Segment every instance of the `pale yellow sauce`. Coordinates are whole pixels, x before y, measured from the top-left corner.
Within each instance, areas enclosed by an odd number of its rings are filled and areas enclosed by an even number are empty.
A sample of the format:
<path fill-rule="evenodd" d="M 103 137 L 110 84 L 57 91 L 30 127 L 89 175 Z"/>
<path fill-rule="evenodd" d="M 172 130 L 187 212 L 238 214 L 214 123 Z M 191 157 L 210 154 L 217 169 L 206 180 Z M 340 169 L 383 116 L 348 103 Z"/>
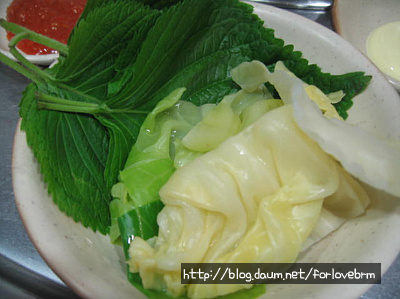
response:
<path fill-rule="evenodd" d="M 367 39 L 366 48 L 368 56 L 371 60 L 381 71 L 395 79 L 400 81 L 400 21 L 395 21 L 397 22 L 392 22 L 379 27 L 370 33 Z"/>

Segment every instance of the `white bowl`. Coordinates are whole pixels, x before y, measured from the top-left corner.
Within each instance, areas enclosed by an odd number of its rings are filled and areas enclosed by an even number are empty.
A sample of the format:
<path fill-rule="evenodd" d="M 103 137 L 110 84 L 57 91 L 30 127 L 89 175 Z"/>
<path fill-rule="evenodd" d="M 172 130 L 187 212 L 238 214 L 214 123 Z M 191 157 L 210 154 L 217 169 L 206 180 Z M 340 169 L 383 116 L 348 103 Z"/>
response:
<path fill-rule="evenodd" d="M 332 11 L 333 23 L 335 30 L 344 38 L 350 42 L 367 57 L 366 45 L 367 39 L 370 33 L 375 29 L 385 24 L 400 20 L 400 0 L 335 0 Z M 400 92 L 400 81 L 393 78 L 387 75 L 385 75 L 391 84 Z"/>
<path fill-rule="evenodd" d="M 28 55 L 21 52 L 29 61 L 35 64 L 44 66 L 49 65 L 54 62 L 58 58 L 58 54 L 31 55 Z M 1 26 L 0 29 L 0 52 L 4 54 L 8 57 L 14 60 L 16 60 L 13 55 L 9 52 L 8 41 L 6 31 Z M 0 3 L 0 18 L 5 19 L 6 19 L 6 11 L 12 0 L 1 0 Z"/>
<path fill-rule="evenodd" d="M 46 191 L 46 187 L 38 170 L 38 165 L 26 143 L 25 134 L 17 129 L 13 153 L 13 181 L 15 198 L 22 219 L 30 237 L 43 258 L 60 278 L 79 295 L 85 298 L 107 299 L 146 298 L 128 282 L 125 275 L 125 265 L 121 248 L 110 244 L 108 237 L 93 232 L 74 221 L 58 210 Z M 369 131 L 400 141 L 400 97 L 375 66 L 349 43 L 332 31 L 309 20 L 283 10 L 264 5 L 253 4 L 258 15 L 265 20 L 266 26 L 274 28 L 277 36 L 295 45 L 295 49 L 303 52 L 305 58 L 321 66 L 324 71 L 336 74 L 354 71 L 364 71 L 373 78 L 368 88 L 354 99 L 354 104 L 349 113 L 348 122 L 359 125 Z M 400 252 L 400 235 L 397 230 L 400 225 L 400 209 L 399 201 L 381 192 L 368 188 L 369 193 L 373 200 L 373 205 L 364 216 L 349 221 L 331 235 L 309 249 L 300 257 L 299 262 L 328 262 L 381 263 L 381 269 L 383 274 Z M 260 299 L 312 298 L 327 299 L 335 298 L 348 299 L 359 298 L 371 285 L 362 284 L 322 285 L 300 284 L 296 285 L 269 285 L 266 293 Z"/>

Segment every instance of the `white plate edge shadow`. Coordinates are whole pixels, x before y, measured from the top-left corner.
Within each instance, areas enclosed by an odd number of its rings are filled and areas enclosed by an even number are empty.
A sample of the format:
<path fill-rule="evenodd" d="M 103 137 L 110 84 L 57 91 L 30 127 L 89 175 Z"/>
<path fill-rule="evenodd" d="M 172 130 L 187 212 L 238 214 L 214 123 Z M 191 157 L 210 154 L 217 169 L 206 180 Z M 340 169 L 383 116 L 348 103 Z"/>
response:
<path fill-rule="evenodd" d="M 145 298 L 126 281 L 124 270 L 124 265 L 121 259 L 121 249 L 109 244 L 108 238 L 85 228 L 60 212 L 47 194 L 32 153 L 26 144 L 25 134 L 17 128 L 14 144 L 12 169 L 14 193 L 19 212 L 30 237 L 40 254 L 58 276 L 79 295 L 86 298 Z M 350 221 L 332 235 L 313 247 L 303 256 L 302 261 L 310 260 L 321 262 L 382 262 L 382 273 L 388 268 L 400 250 L 400 238 L 393 228 L 400 224 L 400 213 L 398 207 L 393 211 L 387 211 L 387 206 L 374 211 L 366 217 Z M 290 22 L 308 25 L 306 30 L 313 36 L 317 32 L 324 41 L 333 43 L 340 39 L 341 46 L 360 59 L 362 66 L 367 66 L 368 73 L 374 76 L 371 89 L 367 89 L 361 97 L 368 103 L 357 103 L 358 111 L 363 112 L 363 117 L 368 119 L 369 115 L 367 110 L 371 96 L 378 94 L 382 97 L 382 101 L 388 101 L 400 107 L 400 100 L 398 95 L 375 67 L 354 48 L 331 31 L 307 19 L 279 9 L 263 5 L 252 4 L 255 8 L 255 12 L 266 19 L 266 26 L 275 27 L 276 35 L 280 38 L 280 30 L 271 23 L 279 24 L 283 22 L 290 27 Z M 308 298 L 315 294 L 320 298 L 330 298 L 335 295 L 346 293 L 346 298 L 356 298 L 366 291 L 370 285 L 284 285 L 282 286 L 272 286 L 262 298 L 275 297 L 279 292 L 280 298 L 293 298 L 293 293 L 299 298 Z M 335 69 L 331 72 L 343 72 L 331 61 L 327 63 L 324 59 L 316 61 L 312 55 L 313 49 L 300 49 L 307 46 L 307 41 L 300 45 L 289 40 L 299 34 L 293 32 L 288 40 L 285 35 L 285 43 L 295 43 L 295 49 L 303 52 L 305 57 L 322 66 L 323 71 Z M 347 260 L 348 256 L 338 259 L 329 255 L 327 249 L 333 246 L 339 255 L 348 250 L 357 252 L 364 247 L 373 246 L 375 250 L 367 255 L 354 254 L 349 256 L 357 256 L 358 260 Z M 367 130 L 377 131 L 386 130 L 385 134 L 400 139 L 399 128 L 393 135 L 392 126 L 386 127 L 382 123 L 371 126 L 361 118 L 349 117 L 353 122 L 366 126 Z M 349 233 L 356 228 L 364 227 L 359 234 L 349 237 Z M 87 263 L 87 257 L 96 261 L 88 267 L 85 263 L 81 263 L 83 258 Z M 371 240 L 366 238 L 372 231 L 376 238 Z M 396 118 L 393 124 L 400 124 L 400 118 Z M 384 110 L 383 115 L 390 113 L 390 109 Z M 349 69 L 354 68 L 356 63 L 353 62 Z M 57 222 L 53 222 L 48 217 L 53 217 Z M 343 241 L 346 246 L 337 246 Z M 393 246 L 385 247 L 390 241 Z"/>

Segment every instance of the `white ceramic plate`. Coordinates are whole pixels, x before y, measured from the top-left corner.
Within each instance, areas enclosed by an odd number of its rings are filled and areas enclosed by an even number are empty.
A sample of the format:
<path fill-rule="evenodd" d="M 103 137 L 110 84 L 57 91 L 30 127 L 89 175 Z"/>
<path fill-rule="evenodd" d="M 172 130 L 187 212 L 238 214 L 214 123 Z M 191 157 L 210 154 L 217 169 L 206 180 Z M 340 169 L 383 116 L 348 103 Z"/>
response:
<path fill-rule="evenodd" d="M 50 266 L 61 279 L 77 293 L 86 298 L 145 298 L 129 284 L 125 277 L 125 270 L 121 248 L 111 245 L 107 237 L 94 233 L 71 220 L 58 210 L 48 195 L 38 170 L 38 166 L 30 150 L 26 145 L 25 134 L 18 129 L 15 138 L 13 162 L 13 178 L 16 201 L 21 215 L 29 235 L 40 253 Z M 263 5 L 255 5 L 255 12 L 266 22 L 266 26 L 275 28 L 277 36 L 285 39 L 287 43 L 294 43 L 297 50 L 301 50 L 305 57 L 318 64 L 325 70 L 335 74 L 361 70 L 374 77 L 368 89 L 355 99 L 355 103 L 350 112 L 349 122 L 355 123 L 371 131 L 400 140 L 400 100 L 399 96 L 377 69 L 360 53 L 335 33 L 309 20 L 283 10 Z M 375 190 L 369 190 L 374 201 L 373 206 L 366 215 L 348 222 L 337 231 L 304 253 L 298 261 L 307 262 L 382 262 L 382 272 L 386 270 L 400 251 L 400 236 L 398 232 L 400 221 L 399 201 Z M 366 291 L 369 285 L 272 285 L 262 298 L 330 298 L 357 298 Z"/>
<path fill-rule="evenodd" d="M 344 38 L 350 42 L 359 50 L 366 55 L 366 42 L 369 35 L 373 30 L 385 24 L 396 21 L 400 21 L 400 0 L 335 0 L 332 11 L 334 29 Z M 400 82 L 392 78 L 388 78 L 395 88 L 400 92 Z"/>
<path fill-rule="evenodd" d="M 23 53 L 22 53 L 29 61 L 35 64 L 42 65 L 49 65 L 55 61 L 58 57 L 58 54 L 31 55 L 27 55 Z M 15 60 L 14 56 L 9 52 L 8 44 L 8 40 L 6 35 L 6 31 L 1 27 L 0 28 L 0 52 L 4 54 L 8 57 L 14 60 Z M 6 19 L 6 11 L 12 0 L 0 0 L 0 18 L 5 19 Z"/>

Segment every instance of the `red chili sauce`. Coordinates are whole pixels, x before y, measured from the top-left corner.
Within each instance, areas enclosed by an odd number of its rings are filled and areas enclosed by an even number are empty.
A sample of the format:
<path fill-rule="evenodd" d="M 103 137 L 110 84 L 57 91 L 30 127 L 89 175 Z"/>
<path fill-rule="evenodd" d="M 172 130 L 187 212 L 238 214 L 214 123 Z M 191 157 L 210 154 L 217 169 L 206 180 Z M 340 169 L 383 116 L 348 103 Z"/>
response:
<path fill-rule="evenodd" d="M 7 9 L 7 20 L 27 28 L 31 30 L 66 44 L 72 30 L 83 11 L 86 4 L 87 0 L 14 0 Z M 26 54 L 35 55 L 57 53 L 57 51 L 29 40 L 23 40 L 18 43 L 18 48 Z M 15 35 L 9 32 L 6 37 L 10 40 Z"/>

